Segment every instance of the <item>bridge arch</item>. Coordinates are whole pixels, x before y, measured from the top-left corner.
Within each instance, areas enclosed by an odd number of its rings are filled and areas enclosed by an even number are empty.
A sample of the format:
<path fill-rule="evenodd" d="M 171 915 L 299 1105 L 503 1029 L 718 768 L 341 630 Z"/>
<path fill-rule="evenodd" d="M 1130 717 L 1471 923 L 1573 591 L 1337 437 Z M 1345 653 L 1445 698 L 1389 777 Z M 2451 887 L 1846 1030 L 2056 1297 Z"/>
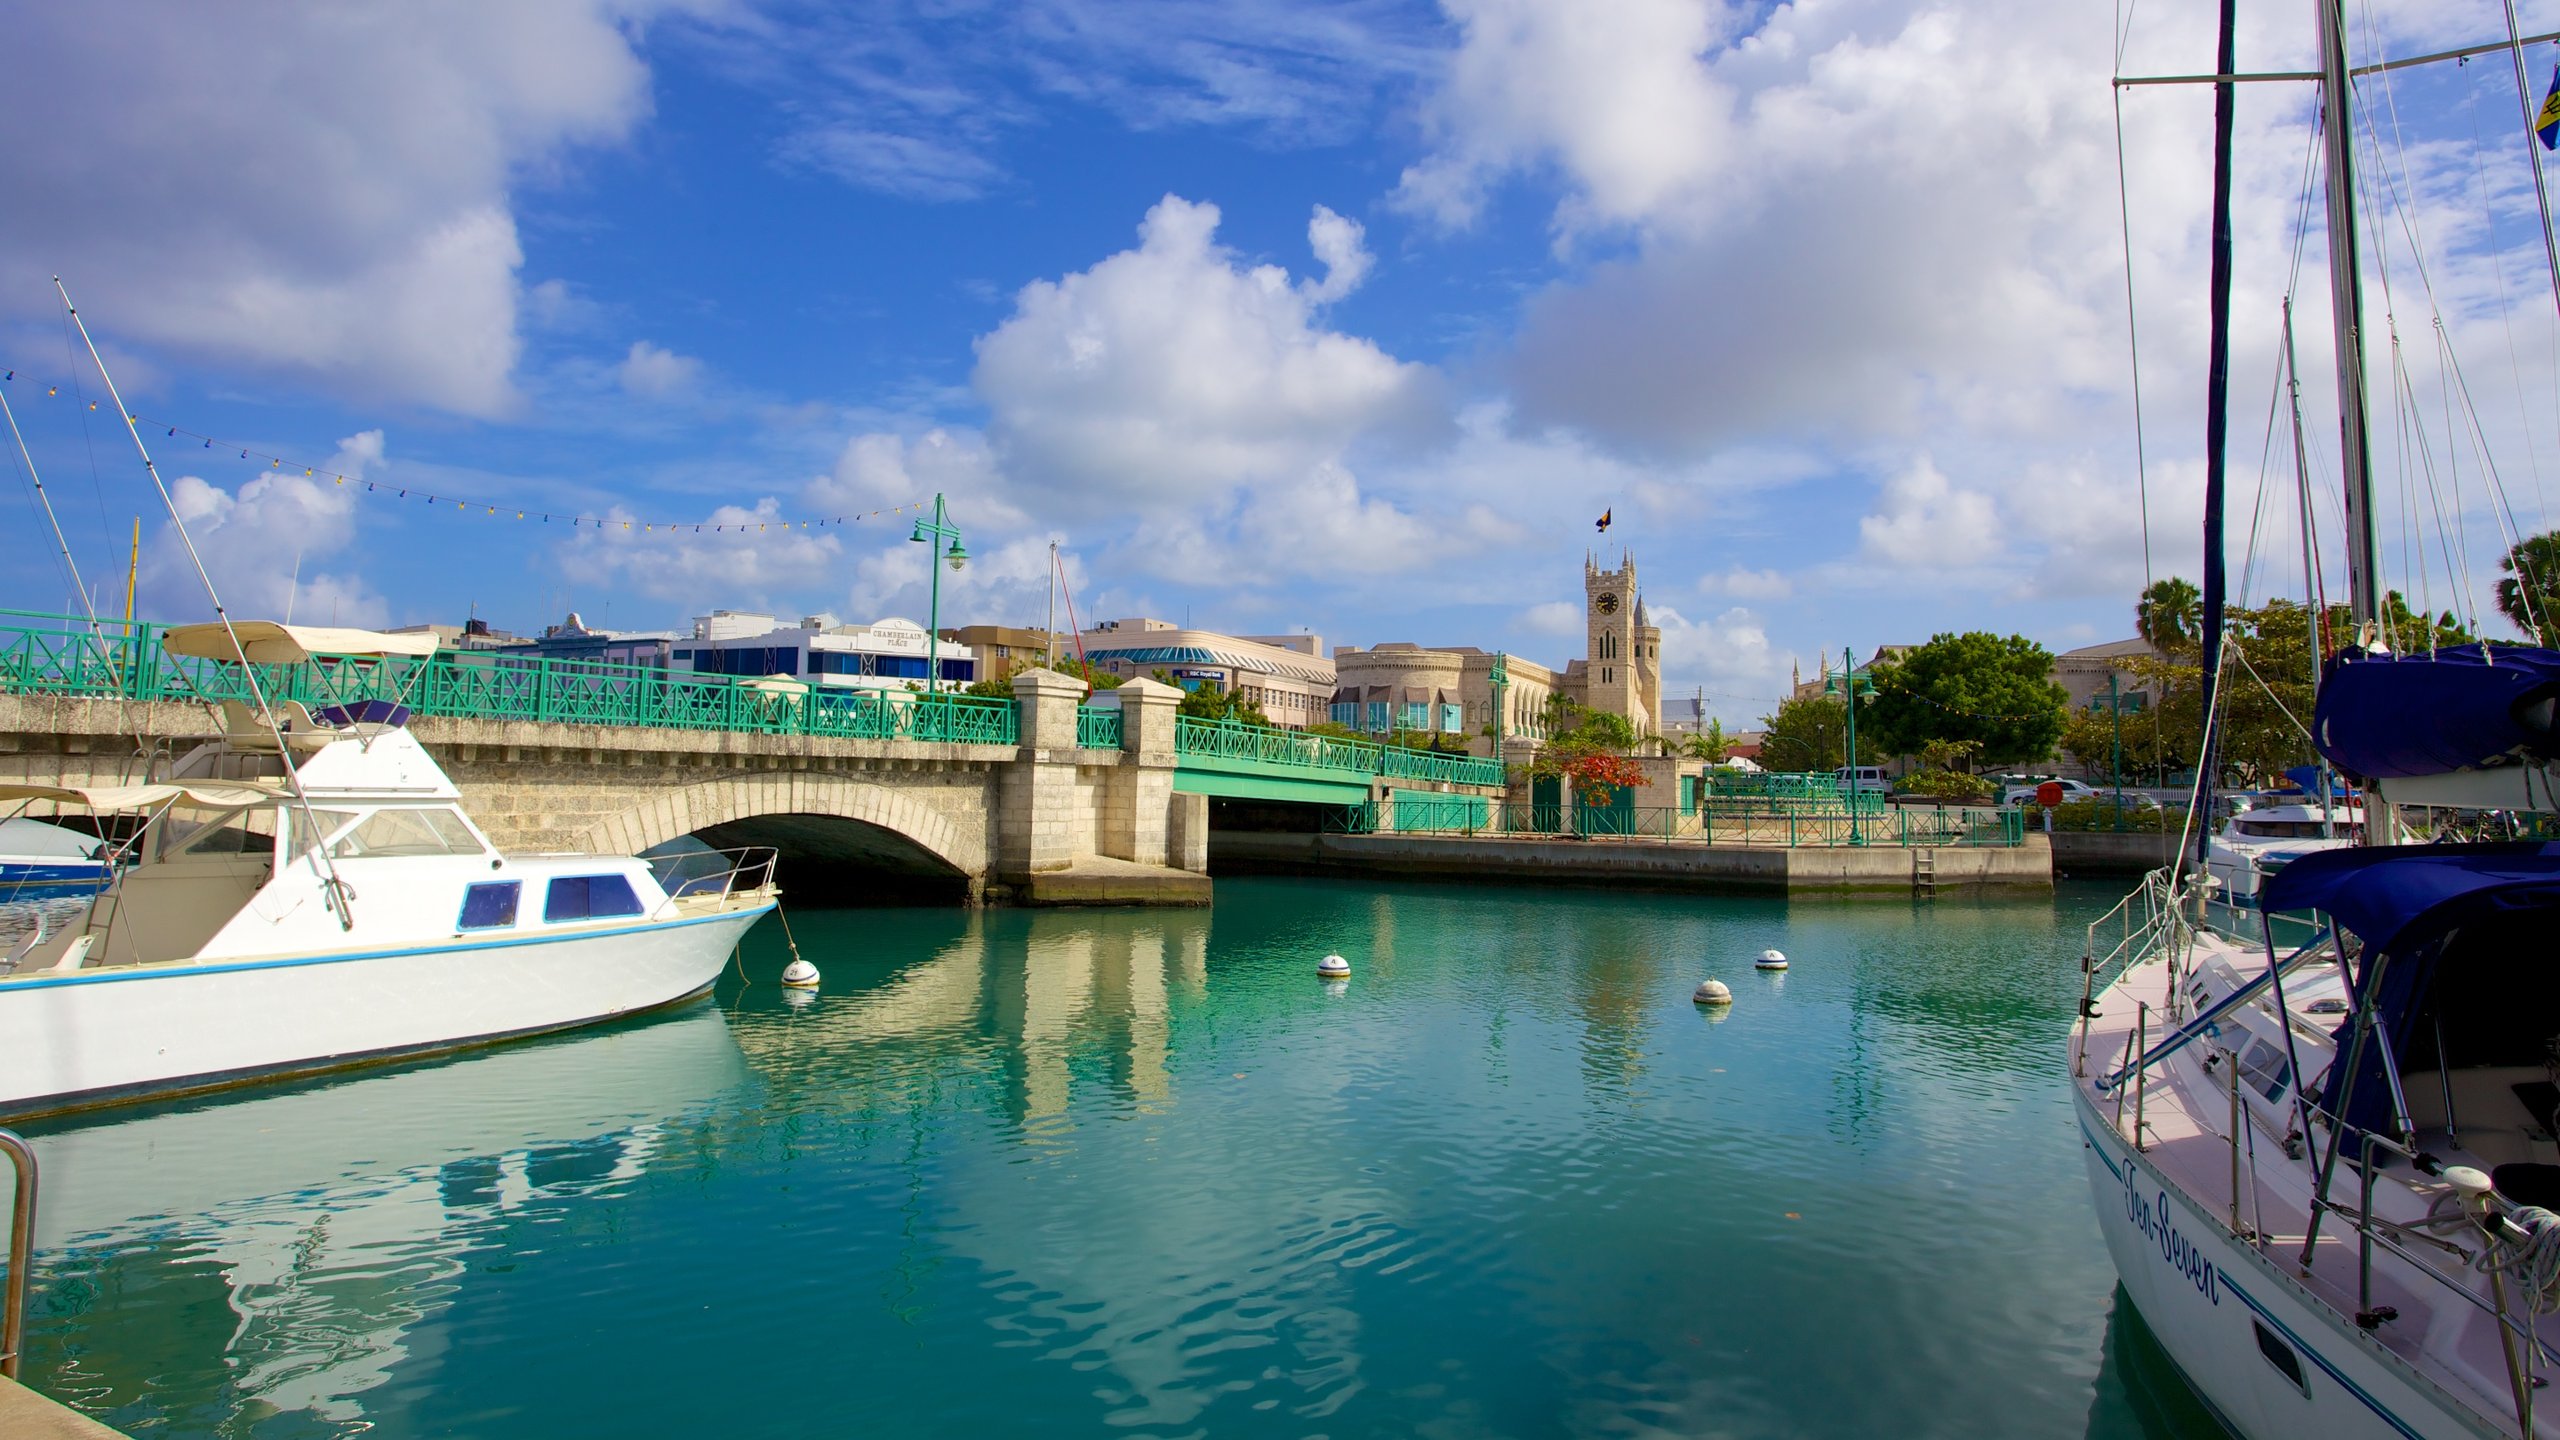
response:
<path fill-rule="evenodd" d="M 973 881 L 985 878 L 988 862 L 986 835 L 956 823 L 948 815 L 900 789 L 837 776 L 789 775 L 716 779 L 661 791 L 617 814 L 592 822 L 579 848 L 602 853 L 637 854 L 679 837 L 696 834 L 715 844 L 780 844 L 789 852 L 793 836 L 806 840 L 810 823 L 847 822 L 892 836 L 926 869 Z M 772 835 L 755 833 L 761 828 L 786 832 Z"/>

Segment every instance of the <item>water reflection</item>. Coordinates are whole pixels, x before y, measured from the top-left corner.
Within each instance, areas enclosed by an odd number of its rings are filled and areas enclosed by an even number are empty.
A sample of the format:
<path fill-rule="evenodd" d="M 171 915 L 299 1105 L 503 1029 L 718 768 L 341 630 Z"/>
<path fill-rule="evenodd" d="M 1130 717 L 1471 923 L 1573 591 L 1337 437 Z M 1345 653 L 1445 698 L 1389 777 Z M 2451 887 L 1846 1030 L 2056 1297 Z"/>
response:
<path fill-rule="evenodd" d="M 336 1081 L 165 1106 L 33 1134 L 43 1174 L 28 1380 L 130 1427 L 157 1421 L 189 1432 L 206 1426 L 228 1398 L 255 1396 L 259 1413 L 298 1413 L 326 1425 L 357 1427 L 375 1390 L 404 1362 L 435 1363 L 437 1348 L 412 1341 L 449 1300 L 476 1247 L 526 1207 L 584 1201 L 634 1179 L 657 1157 L 671 1125 L 709 1108 L 748 1077 L 723 1017 L 708 1005 L 633 1025 Z M 111 1323 L 80 1323 L 101 1310 Z"/>

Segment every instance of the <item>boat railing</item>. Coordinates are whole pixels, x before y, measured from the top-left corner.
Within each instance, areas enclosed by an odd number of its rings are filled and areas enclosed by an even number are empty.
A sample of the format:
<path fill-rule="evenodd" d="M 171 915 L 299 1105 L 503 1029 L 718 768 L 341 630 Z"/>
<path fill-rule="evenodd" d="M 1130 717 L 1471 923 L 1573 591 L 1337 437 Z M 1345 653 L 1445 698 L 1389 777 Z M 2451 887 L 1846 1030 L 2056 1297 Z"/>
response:
<path fill-rule="evenodd" d="M 761 898 L 773 886 L 778 864 L 778 849 L 761 845 L 685 852 L 654 861 L 652 867 L 672 901 L 700 897 L 718 897 L 720 910 L 730 909 L 732 900 L 741 897 Z"/>
<path fill-rule="evenodd" d="M 16 1133 L 0 1128 L 0 1154 L 7 1154 L 15 1173 L 5 1288 L 0 1290 L 0 1376 L 15 1381 L 20 1375 L 23 1346 L 26 1293 L 28 1289 L 38 1185 L 38 1165 L 33 1149 Z"/>
<path fill-rule="evenodd" d="M 2443 1177 L 2446 1169 L 2433 1158 L 2370 1130 L 2359 1131 L 2362 1160 L 2358 1209 L 2352 1213 L 2332 1201 L 2314 1201 L 2358 1234 L 2357 1326 L 2369 1332 L 2398 1318 L 2395 1308 L 2374 1304 L 2372 1283 L 2373 1253 L 2378 1247 L 2456 1295 L 2497 1323 L 2521 1437 L 2533 1435 L 2532 1394 L 2544 1381 L 2535 1374 L 2535 1356 L 2546 1366 L 2560 1366 L 2560 1352 L 2543 1339 L 2531 1321 L 2536 1310 L 2529 1296 L 2510 1303 L 2502 1266 L 2483 1265 L 2480 1256 L 2433 1231 L 2459 1227 L 2492 1246 L 2501 1241 L 2518 1246 L 2529 1244 L 2533 1235 L 2511 1216 L 2509 1203 L 2490 1189 L 2468 1194 L 2456 1187 L 2446 1193 L 2460 1205 L 2460 1222 L 2449 1212 L 2416 1226 L 2375 1218 L 2372 1206 L 2379 1150 L 2398 1156 L 2420 1173 Z M 2427 1245 L 2459 1262 L 2455 1273 L 2409 1247 L 2412 1242 Z M 2473 1274 L 2484 1271 L 2491 1281 L 2485 1298 L 2472 1283 Z M 2335 1125 L 2337 1118 L 2322 1110 L 2315 1112 Z"/>
<path fill-rule="evenodd" d="M 2151 871 L 2137 888 L 2087 928 L 2083 959 L 2084 987 L 2080 1005 L 2078 1042 L 2074 1048 L 2073 1075 L 2084 1076 L 2089 1022 L 2096 1017 L 2095 996 L 2142 959 L 2164 949 L 2174 963 L 2184 951 L 2193 933 L 2181 910 L 2176 866 Z"/>

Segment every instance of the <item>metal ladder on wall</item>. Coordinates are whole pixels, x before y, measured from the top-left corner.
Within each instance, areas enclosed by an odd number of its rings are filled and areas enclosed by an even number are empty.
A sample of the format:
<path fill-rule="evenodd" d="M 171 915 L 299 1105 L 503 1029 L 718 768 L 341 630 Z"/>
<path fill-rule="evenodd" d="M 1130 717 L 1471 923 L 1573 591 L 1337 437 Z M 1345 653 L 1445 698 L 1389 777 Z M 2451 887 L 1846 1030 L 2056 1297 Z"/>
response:
<path fill-rule="evenodd" d="M 0 1290 L 0 1376 L 14 1381 L 19 1377 L 23 1346 L 25 1302 L 28 1285 L 37 1195 L 38 1170 L 34 1151 L 22 1138 L 10 1131 L 0 1128 L 0 1153 L 5 1153 L 16 1171 L 4 1290 Z"/>
<path fill-rule="evenodd" d="M 1916 898 L 1934 899 L 1936 892 L 1934 866 L 1935 848 L 1914 848 L 1913 853 L 1913 889 Z"/>

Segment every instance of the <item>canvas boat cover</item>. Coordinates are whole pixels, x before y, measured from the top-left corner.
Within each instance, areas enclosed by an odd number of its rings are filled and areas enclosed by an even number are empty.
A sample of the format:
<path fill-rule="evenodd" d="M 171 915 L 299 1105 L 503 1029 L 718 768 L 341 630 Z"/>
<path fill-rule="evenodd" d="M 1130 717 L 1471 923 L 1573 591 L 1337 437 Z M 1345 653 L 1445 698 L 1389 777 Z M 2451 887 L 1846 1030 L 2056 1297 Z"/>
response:
<path fill-rule="evenodd" d="M 187 809 L 223 811 L 279 800 L 287 793 L 277 786 L 238 781 L 161 782 L 105 786 L 81 786 L 18 782 L 0 783 L 0 805 L 44 800 L 98 812 L 142 811 L 174 806 Z"/>
<path fill-rule="evenodd" d="M 2398 657 L 2345 650 L 2325 668 L 2313 729 L 2322 753 L 2343 771 L 2359 779 L 2426 777 L 2519 764 L 2546 764 L 2560 757 L 2560 737 L 2553 733 L 2555 701 L 2560 701 L 2560 651 L 2534 647 L 2488 647 L 2477 644 L 2448 648 L 2429 656 Z"/>
<path fill-rule="evenodd" d="M 233 622 L 228 631 L 238 635 L 237 652 L 223 623 L 213 622 L 173 627 L 163 633 L 162 647 L 171 655 L 266 664 L 298 663 L 321 655 L 369 658 L 432 656 L 441 642 L 430 632 L 395 634 L 350 628 L 288 625 L 269 621 Z"/>

